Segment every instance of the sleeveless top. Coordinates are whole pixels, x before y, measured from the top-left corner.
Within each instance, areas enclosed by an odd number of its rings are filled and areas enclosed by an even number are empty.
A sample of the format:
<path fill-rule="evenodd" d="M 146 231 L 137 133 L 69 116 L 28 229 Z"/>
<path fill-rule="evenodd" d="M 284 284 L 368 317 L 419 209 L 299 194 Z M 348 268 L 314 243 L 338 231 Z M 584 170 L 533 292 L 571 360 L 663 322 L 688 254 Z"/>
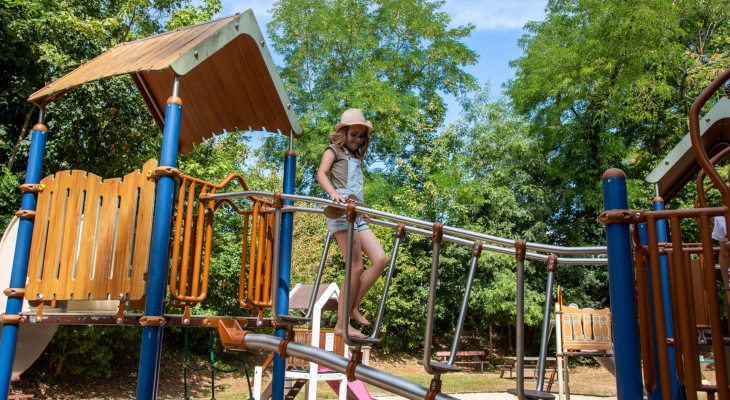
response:
<path fill-rule="evenodd" d="M 360 160 L 349 152 L 345 147 L 341 147 L 336 145 L 330 144 L 327 148 L 333 150 L 335 155 L 335 159 L 330 170 L 330 180 L 337 192 L 346 198 L 349 194 L 354 194 L 358 197 L 359 201 L 363 201 L 363 178 Z"/>

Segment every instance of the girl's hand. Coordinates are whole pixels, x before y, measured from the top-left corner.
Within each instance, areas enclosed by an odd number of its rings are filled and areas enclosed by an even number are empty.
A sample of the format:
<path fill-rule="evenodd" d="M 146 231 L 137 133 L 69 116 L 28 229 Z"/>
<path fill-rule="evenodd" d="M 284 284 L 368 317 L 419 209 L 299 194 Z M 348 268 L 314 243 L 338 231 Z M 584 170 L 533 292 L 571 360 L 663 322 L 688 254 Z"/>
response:
<path fill-rule="evenodd" d="M 362 216 L 365 221 L 371 221 L 371 216 L 369 214 L 363 213 Z"/>
<path fill-rule="evenodd" d="M 347 201 L 345 197 L 344 197 L 338 193 L 335 194 L 330 196 L 331 200 L 336 203 L 340 203 L 343 204 Z"/>

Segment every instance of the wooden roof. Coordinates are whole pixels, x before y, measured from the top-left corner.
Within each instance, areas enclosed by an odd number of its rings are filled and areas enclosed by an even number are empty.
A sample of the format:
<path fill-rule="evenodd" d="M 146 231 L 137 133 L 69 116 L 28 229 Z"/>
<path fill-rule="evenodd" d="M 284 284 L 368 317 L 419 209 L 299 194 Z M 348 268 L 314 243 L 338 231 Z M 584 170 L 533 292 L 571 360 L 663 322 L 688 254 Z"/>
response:
<path fill-rule="evenodd" d="M 687 134 L 645 179 L 646 183 L 657 184 L 658 188 L 658 195 L 663 198 L 665 202 L 669 202 L 686 184 L 695 179 L 701 168 L 693 151 L 689 134 Z M 705 116 L 700 117 L 700 136 L 707 155 L 711 159 L 725 148 L 730 146 L 730 99 L 722 97 Z"/>
<path fill-rule="evenodd" d="M 167 98 L 171 97 L 174 75 L 180 75 L 179 96 L 183 102 L 179 150 L 184 153 L 192 149 L 193 144 L 225 131 L 251 129 L 300 136 L 301 129 L 252 11 L 243 13 L 147 38 L 119 45 L 50 84 L 30 96 L 29 101 L 37 104 L 50 103 L 75 87 L 101 79 L 126 74 L 131 76 L 161 130 L 162 129 Z"/>

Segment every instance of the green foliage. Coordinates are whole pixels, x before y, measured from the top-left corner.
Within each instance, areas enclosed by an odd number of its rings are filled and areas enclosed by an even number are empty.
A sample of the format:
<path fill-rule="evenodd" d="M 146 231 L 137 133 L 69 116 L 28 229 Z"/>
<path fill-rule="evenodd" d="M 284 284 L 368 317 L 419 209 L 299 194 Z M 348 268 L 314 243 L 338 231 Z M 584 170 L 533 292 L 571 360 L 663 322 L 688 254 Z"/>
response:
<path fill-rule="evenodd" d="M 602 209 L 600 176 L 611 166 L 626 170 L 631 208 L 650 208 L 653 191 L 642 179 L 686 132 L 687 113 L 693 99 L 721 71 L 730 66 L 730 8 L 722 1 L 549 1 L 545 21 L 529 23 L 520 42 L 525 54 L 513 62 L 517 77 L 506 85 L 506 97 L 494 98 L 487 83 L 482 89 L 462 67 L 475 64 L 478 56 L 461 42 L 475 29 L 471 24 L 451 28 L 449 15 L 440 11 L 443 1 L 407 0 L 276 0 L 269 29 L 273 49 L 285 58 L 280 72 L 305 134 L 297 143 L 297 191 L 318 195 L 315 173 L 329 133 L 345 108 L 360 107 L 376 127 L 366 165 L 366 204 L 377 209 L 501 237 L 539 243 L 575 246 L 603 244 L 604 229 L 595 219 Z M 32 126 L 37 118 L 37 107 L 24 102 L 31 93 L 117 44 L 208 20 L 221 9 L 221 0 L 208 0 L 195 7 L 185 0 L 68 2 L 55 0 L 0 0 L 0 59 L 0 159 L 4 160 L 0 174 L 0 228 L 4 227 L 20 203 L 17 188 L 23 177 Z M 128 77 L 116 77 L 75 89 L 47 107 L 49 133 L 44 175 L 63 169 L 83 169 L 106 178 L 125 174 L 159 153 L 160 133 Z M 387 302 L 381 335 L 383 352 L 423 349 L 432 254 L 431 239 L 411 233 L 402 242 Z M 242 174 L 250 189 L 272 191 L 281 188 L 280 165 L 288 140 L 279 135 L 265 138 L 263 147 L 255 152 L 248 145 L 251 133 L 238 131 L 212 138 L 180 158 L 180 169 L 186 174 L 217 184 L 233 171 Z M 139 329 L 62 327 L 44 356 L 50 370 L 107 377 L 120 352 L 138 355 Z M 478 337 L 486 337 L 490 326 L 514 325 L 516 289 L 515 260 L 510 251 L 485 253 L 478 263 L 465 326 Z M 225 205 L 215 215 L 208 299 L 192 311 L 197 314 L 242 315 L 237 302 L 241 258 L 243 219 Z M 471 260 L 470 248 L 446 243 L 441 250 L 434 325 L 438 340 L 447 341 L 453 335 Z M 295 217 L 291 284 L 314 282 L 327 230 L 321 215 L 298 213 Z M 559 266 L 558 280 L 565 288 L 565 300 L 598 309 L 608 305 L 607 270 L 602 266 Z M 541 325 L 546 277 L 544 262 L 526 261 L 525 320 L 530 328 Z M 326 261 L 323 282 L 343 283 L 345 262 L 334 242 Z M 442 94 L 456 95 L 463 109 L 459 120 L 443 128 L 446 107 Z M 384 282 L 381 278 L 364 299 L 362 309 L 371 320 L 375 317 Z M 372 226 L 387 253 L 393 250 L 392 230 Z M 674 207 L 691 207 L 696 194 L 689 187 L 674 199 Z M 192 333 L 192 342 L 206 344 L 206 332 Z M 688 237 L 699 237 L 690 220 Z M 325 326 L 334 324 L 334 314 L 329 313 Z M 226 191 L 244 189 L 235 182 Z"/>
<path fill-rule="evenodd" d="M 32 93 L 118 44 L 163 32 L 163 20 L 170 27 L 202 22 L 220 9 L 219 0 L 206 0 L 203 5 L 193 10 L 189 6 L 175 13 L 187 4 L 187 0 L 123 1 L 94 0 L 88 1 L 28 0 L 0 0 L 0 61 L 0 159 L 3 163 L 0 173 L 0 232 L 4 229 L 19 206 L 20 192 L 16 189 L 24 179 L 30 141 L 30 130 L 38 119 L 38 107 L 25 101 Z M 45 122 L 49 129 L 43 175 L 67 169 L 83 169 L 105 178 L 121 176 L 140 167 L 147 159 L 158 156 L 161 136 L 144 103 L 128 77 L 118 77 L 83 85 L 47 106 Z M 85 376 L 111 376 L 115 363 L 130 362 L 119 355 L 137 357 L 141 332 L 138 328 L 78 327 L 63 327 L 59 329 L 44 355 L 50 369 L 57 373 L 62 371 Z"/>
<path fill-rule="evenodd" d="M 418 0 L 396 1 L 388 0 L 324 1 L 302 0 L 283 0 L 273 3 L 273 18 L 268 27 L 272 48 L 285 58 L 280 73 L 303 128 L 303 138 L 297 142 L 299 174 L 297 187 L 314 194 L 320 190 L 314 183 L 316 170 L 327 141 L 327 136 L 345 109 L 354 107 L 363 109 L 365 116 L 375 124 L 374 138 L 366 162 L 370 165 L 377 162 L 392 164 L 397 157 L 407 157 L 412 147 L 427 144 L 430 137 L 443 122 L 446 106 L 439 93 L 459 94 L 475 87 L 475 79 L 460 68 L 476 63 L 477 55 L 460 41 L 474 30 L 473 24 L 449 29 L 450 16 L 438 10 L 444 2 Z M 270 141 L 266 144 L 268 159 L 280 157 L 285 140 Z"/>
<path fill-rule="evenodd" d="M 20 183 L 16 176 L 7 168 L 3 166 L 0 172 L 0 209 L 7 210 L 17 209 L 20 205 L 19 201 L 20 197 L 16 195 Z M 4 232 L 4 228 L 10 223 L 11 215 L 0 214 L 0 232 Z"/>
<path fill-rule="evenodd" d="M 170 31 L 210 20 L 222 9 L 222 4 L 220 0 L 208 0 L 199 6 L 187 5 L 178 10 L 174 10 L 170 19 L 167 20 L 165 24 L 165 30 Z"/>
<path fill-rule="evenodd" d="M 598 242 L 604 230 L 594 219 L 602 209 L 600 178 L 606 169 L 616 167 L 624 168 L 629 179 L 642 179 L 685 133 L 689 107 L 696 96 L 719 72 L 730 66 L 730 55 L 721 45 L 727 36 L 729 10 L 725 1 L 696 2 L 648 1 L 631 2 L 549 1 L 544 21 L 527 23 L 528 34 L 519 41 L 525 54 L 510 64 L 517 69 L 516 78 L 508 83 L 507 91 L 515 111 L 529 120 L 529 137 L 535 140 L 544 164 L 543 186 L 552 188 L 547 194 L 556 211 L 546 220 L 553 242 L 574 245 L 587 245 Z"/>
<path fill-rule="evenodd" d="M 118 1 L 98 0 L 79 2 L 51 0 L 1 0 L 0 5 L 0 29 L 3 39 L 0 43 L 0 137 L 0 158 L 5 166 L 19 181 L 23 181 L 30 140 L 30 129 L 38 120 L 38 107 L 25 101 L 34 92 L 118 44 L 163 32 L 163 20 L 168 27 L 179 27 L 183 24 L 203 22 L 220 9 L 219 0 L 207 0 L 199 7 L 186 6 L 188 0 L 160 0 L 152 2 L 132 0 Z M 86 84 L 47 106 L 45 122 L 49 129 L 43 175 L 67 169 L 83 169 L 105 178 L 120 176 L 140 167 L 144 161 L 159 154 L 160 133 L 130 79 L 124 76 Z M 7 204 L 0 204 L 1 229 L 16 210 L 20 192 L 10 193 Z"/>
<path fill-rule="evenodd" d="M 64 373 L 78 376 L 99 377 L 109 378 L 113 375 L 117 365 L 122 362 L 135 364 L 138 362 L 139 348 L 141 341 L 141 330 L 137 327 L 78 326 L 59 326 L 52 340 L 35 366 L 45 366 L 47 372 L 57 375 Z"/>

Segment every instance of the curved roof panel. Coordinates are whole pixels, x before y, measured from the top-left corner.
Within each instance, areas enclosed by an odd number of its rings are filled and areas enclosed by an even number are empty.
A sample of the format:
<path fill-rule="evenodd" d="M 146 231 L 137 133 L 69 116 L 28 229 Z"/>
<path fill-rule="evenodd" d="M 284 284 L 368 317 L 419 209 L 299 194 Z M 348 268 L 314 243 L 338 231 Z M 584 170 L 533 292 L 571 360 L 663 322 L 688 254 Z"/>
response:
<path fill-rule="evenodd" d="M 171 94 L 175 75 L 180 75 L 179 97 L 184 101 L 180 133 L 180 152 L 187 152 L 195 144 L 216 134 L 237 129 L 246 130 L 251 129 L 300 136 L 301 130 L 273 61 L 252 11 L 248 10 L 244 13 L 118 45 L 31 95 L 29 101 L 37 104 L 50 103 L 74 88 L 89 82 L 129 73 L 158 124 L 162 130 L 166 103 Z"/>

